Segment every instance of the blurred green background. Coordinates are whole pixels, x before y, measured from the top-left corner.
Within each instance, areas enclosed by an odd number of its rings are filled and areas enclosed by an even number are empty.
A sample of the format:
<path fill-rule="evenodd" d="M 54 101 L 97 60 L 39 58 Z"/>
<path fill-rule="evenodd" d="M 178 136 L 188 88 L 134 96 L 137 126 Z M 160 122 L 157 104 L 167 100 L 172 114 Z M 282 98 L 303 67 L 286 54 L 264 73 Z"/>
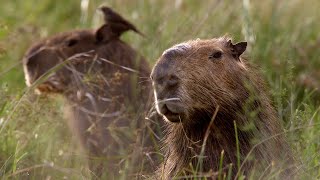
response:
<path fill-rule="evenodd" d="M 267 0 L 263 1 L 255 0 L 244 0 L 240 1 L 230 0 L 211 0 L 207 1 L 187 0 L 114 0 L 107 1 L 97 0 L 0 0 L 0 156 L 0 178 L 5 179 L 10 178 L 45 179 L 86 179 L 90 178 L 90 174 L 87 170 L 84 157 L 80 155 L 66 126 L 63 115 L 64 101 L 60 98 L 53 102 L 46 98 L 34 96 L 25 85 L 21 60 L 27 48 L 40 39 L 59 32 L 82 28 L 98 28 L 102 23 L 102 18 L 96 9 L 103 4 L 110 6 L 136 25 L 148 38 L 143 38 L 133 33 L 126 33 L 122 38 L 147 58 L 152 65 L 165 49 L 176 43 L 197 38 L 211 38 L 228 34 L 236 41 L 249 41 L 249 47 L 246 53 L 246 57 L 259 66 L 269 86 L 274 104 L 286 130 L 289 141 L 296 155 L 303 163 L 304 173 L 299 174 L 299 179 L 320 179 L 320 59 L 320 22 L 320 0 L 295 0 L 287 1 Z"/>

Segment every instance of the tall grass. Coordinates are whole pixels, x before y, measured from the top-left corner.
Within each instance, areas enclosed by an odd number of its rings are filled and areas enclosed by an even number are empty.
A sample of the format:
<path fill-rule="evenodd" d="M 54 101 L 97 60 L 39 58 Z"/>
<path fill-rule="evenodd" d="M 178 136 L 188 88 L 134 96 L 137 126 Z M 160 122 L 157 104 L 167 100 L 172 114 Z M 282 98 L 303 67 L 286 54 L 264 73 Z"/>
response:
<path fill-rule="evenodd" d="M 30 0 L 26 1 L 1 1 L 0 13 L 0 179 L 88 179 L 92 175 L 87 169 L 85 157 L 78 150 L 66 125 L 63 115 L 64 103 L 62 97 L 54 100 L 35 96 L 25 87 L 21 59 L 26 50 L 32 43 L 43 37 L 59 32 L 79 28 L 95 28 L 102 22 L 95 8 L 104 3 L 112 7 L 134 23 L 148 38 L 142 38 L 132 33 L 128 33 L 122 38 L 140 52 L 153 64 L 164 49 L 176 43 L 194 38 L 210 38 L 230 34 L 236 41 L 247 40 L 249 44 L 248 59 L 261 67 L 261 71 L 267 81 L 276 109 L 285 129 L 291 146 L 296 156 L 302 163 L 301 167 L 303 171 L 298 175 L 298 179 L 320 179 L 320 91 L 315 89 L 312 83 L 320 85 L 320 77 L 308 76 L 311 72 L 320 72 L 319 34 L 320 4 L 319 0 L 309 0 L 275 1 L 277 0 L 255 1 L 246 0 L 240 1 L 224 0 L 199 1 L 195 0 L 180 1 L 165 0 L 161 1 L 153 0 L 134 1 L 128 0 L 113 0 L 107 1 L 97 0 L 67 1 L 59 0 L 55 1 L 45 0 L 40 1 Z M 312 81 L 304 86 L 299 80 L 303 74 Z"/>

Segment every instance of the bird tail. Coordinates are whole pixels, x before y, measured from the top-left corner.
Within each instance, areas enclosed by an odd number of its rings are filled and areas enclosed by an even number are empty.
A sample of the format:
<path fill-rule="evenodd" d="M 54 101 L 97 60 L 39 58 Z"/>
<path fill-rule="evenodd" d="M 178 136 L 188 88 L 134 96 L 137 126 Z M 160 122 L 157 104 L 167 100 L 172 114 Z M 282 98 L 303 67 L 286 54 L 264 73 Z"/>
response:
<path fill-rule="evenodd" d="M 129 30 L 131 30 L 140 35 L 143 37 L 147 37 L 132 24 L 127 20 L 125 19 L 119 14 L 113 10 L 109 7 L 105 6 L 102 6 L 98 9 L 101 10 L 103 12 L 105 23 L 110 25 L 111 29 L 117 34 L 121 35 L 123 33 Z"/>

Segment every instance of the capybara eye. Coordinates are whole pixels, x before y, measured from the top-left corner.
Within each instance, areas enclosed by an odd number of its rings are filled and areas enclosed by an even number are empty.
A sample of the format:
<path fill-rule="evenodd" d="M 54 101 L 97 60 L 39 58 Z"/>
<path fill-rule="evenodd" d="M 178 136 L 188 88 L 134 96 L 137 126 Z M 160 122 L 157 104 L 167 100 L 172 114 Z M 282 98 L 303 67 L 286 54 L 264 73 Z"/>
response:
<path fill-rule="evenodd" d="M 78 40 L 74 39 L 71 39 L 67 41 L 67 46 L 69 47 L 73 46 L 78 43 Z"/>
<path fill-rule="evenodd" d="M 222 52 L 220 51 L 219 51 L 212 53 L 209 57 L 209 59 L 217 59 L 221 58 L 222 54 Z"/>

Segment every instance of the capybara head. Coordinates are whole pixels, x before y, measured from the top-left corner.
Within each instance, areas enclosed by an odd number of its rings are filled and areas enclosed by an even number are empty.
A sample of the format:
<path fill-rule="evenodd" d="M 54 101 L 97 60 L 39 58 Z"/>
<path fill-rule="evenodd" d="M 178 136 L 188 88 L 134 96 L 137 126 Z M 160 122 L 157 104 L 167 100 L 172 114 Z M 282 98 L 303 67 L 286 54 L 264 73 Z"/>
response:
<path fill-rule="evenodd" d="M 171 122 L 194 123 L 202 123 L 200 122 L 184 122 L 190 119 L 194 120 L 201 119 L 200 114 L 212 114 L 219 105 L 220 111 L 230 111 L 229 107 L 233 108 L 240 102 L 244 100 L 244 98 L 248 97 L 244 82 L 247 73 L 246 65 L 239 56 L 246 50 L 247 42 L 241 42 L 234 45 L 228 37 L 221 38 L 206 40 L 194 40 L 178 44 L 164 51 L 164 52 L 155 65 L 151 74 L 151 78 L 153 82 L 156 105 L 158 113 L 164 116 L 166 120 Z M 197 114 L 197 118 L 192 116 Z"/>
<path fill-rule="evenodd" d="M 79 82 L 73 82 L 83 78 L 84 74 L 90 71 L 99 74 L 96 72 L 111 74 L 119 69 L 133 73 L 140 72 L 147 76 L 147 72 L 141 72 L 142 71 L 148 71 L 147 67 L 142 69 L 138 66 L 146 62 L 139 63 L 135 62 L 141 60 L 135 51 L 128 45 L 120 40 L 119 37 L 126 31 L 136 29 L 133 25 L 128 22 L 119 15 L 112 11 L 115 14 L 104 13 L 105 24 L 95 30 L 88 29 L 82 30 L 75 30 L 59 34 L 40 41 L 34 45 L 28 50 L 23 59 L 23 64 L 27 86 L 30 86 L 42 77 L 43 77 L 43 81 L 38 82 L 36 89 L 39 92 L 57 92 L 59 93 L 67 91 L 75 86 L 79 86 Z M 121 18 L 119 23 L 119 17 Z"/>
<path fill-rule="evenodd" d="M 263 79 L 252 65 L 241 56 L 247 48 L 247 42 L 234 43 L 227 37 L 205 40 L 193 40 L 178 44 L 164 51 L 152 70 L 151 76 L 154 92 L 156 109 L 159 114 L 163 116 L 166 121 L 166 135 L 163 141 L 166 158 L 158 172 L 159 178 L 168 179 L 181 175 L 193 175 L 195 170 L 201 163 L 203 168 L 199 172 L 219 171 L 219 162 L 232 170 L 232 177 L 235 177 L 237 172 L 249 173 L 254 164 L 257 169 L 263 169 L 271 163 L 276 162 L 282 165 L 282 162 L 290 162 L 292 158 L 290 151 L 283 137 L 274 136 L 281 132 L 281 126 L 265 89 Z M 240 160 L 243 164 L 242 168 L 234 166 Z M 269 137 L 268 141 L 256 145 L 257 142 L 261 142 Z M 250 160 L 241 161 L 250 155 Z M 222 153 L 225 158 L 220 159 Z"/>
<path fill-rule="evenodd" d="M 46 39 L 32 47 L 27 53 L 23 61 L 24 65 L 24 69 L 26 76 L 26 82 L 29 87 L 32 84 L 42 76 L 46 74 L 49 70 L 62 63 L 70 57 L 76 54 L 81 53 L 86 53 L 99 47 L 99 41 L 96 40 L 94 32 L 84 30 L 82 31 L 74 31 L 61 34 L 56 36 L 51 39 Z M 47 91 L 57 92 L 64 91 L 65 87 L 64 81 L 49 78 L 46 82 L 39 85 L 37 90 L 44 91 L 48 88 Z"/>

